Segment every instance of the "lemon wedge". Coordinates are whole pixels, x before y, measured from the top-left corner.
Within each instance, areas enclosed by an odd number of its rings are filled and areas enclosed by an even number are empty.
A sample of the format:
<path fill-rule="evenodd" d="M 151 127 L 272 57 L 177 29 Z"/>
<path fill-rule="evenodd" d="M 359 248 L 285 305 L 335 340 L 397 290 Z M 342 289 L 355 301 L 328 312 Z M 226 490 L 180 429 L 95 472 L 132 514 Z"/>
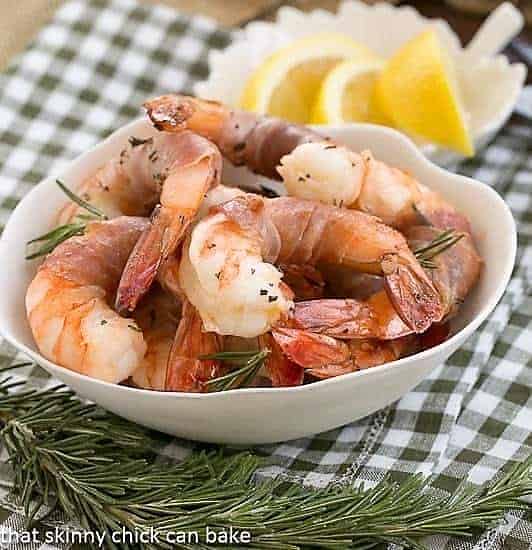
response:
<path fill-rule="evenodd" d="M 423 32 L 400 48 L 387 63 L 378 77 L 375 90 L 375 101 L 381 111 L 392 120 L 396 127 L 406 132 L 459 152 L 470 157 L 474 151 L 464 111 L 460 99 L 458 86 L 451 61 L 439 42 L 436 34 L 432 29 Z"/>
<path fill-rule="evenodd" d="M 341 124 L 347 122 L 369 122 L 380 121 L 383 117 L 373 112 L 376 107 L 372 101 L 377 77 L 383 66 L 383 62 L 376 59 L 371 61 L 345 61 L 340 63 L 327 74 L 323 81 L 311 114 L 311 122 L 317 124 Z"/>
<path fill-rule="evenodd" d="M 321 33 L 302 38 L 279 50 L 266 59 L 249 78 L 241 95 L 240 106 L 244 109 L 258 113 L 272 115 L 295 122 L 304 123 L 308 122 L 321 83 L 327 73 L 340 62 L 346 59 L 357 60 L 361 62 L 376 59 L 369 49 L 342 34 L 332 33 Z"/>

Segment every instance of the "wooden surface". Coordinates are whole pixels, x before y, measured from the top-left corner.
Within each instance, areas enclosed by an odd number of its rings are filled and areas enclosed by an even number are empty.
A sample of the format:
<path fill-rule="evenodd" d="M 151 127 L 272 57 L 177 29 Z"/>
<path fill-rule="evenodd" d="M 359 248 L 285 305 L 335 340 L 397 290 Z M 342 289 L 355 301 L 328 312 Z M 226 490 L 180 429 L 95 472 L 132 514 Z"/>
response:
<path fill-rule="evenodd" d="M 307 10 L 319 8 L 334 10 L 340 0 L 290 0 L 286 1 L 276 0 L 140 0 L 148 3 L 157 1 L 189 14 L 202 14 L 213 18 L 225 27 L 242 25 L 254 19 L 271 19 L 281 5 L 290 5 Z M 0 18 L 0 71 L 13 56 L 24 48 L 35 34 L 52 16 L 55 10 L 64 0 L 0 0 L 2 11 Z M 483 16 L 456 11 L 440 0 L 412 0 L 410 3 L 425 15 L 433 17 L 446 17 L 465 43 L 472 36 L 482 21 Z M 483 4 L 486 0 L 466 0 L 469 5 Z M 523 33 L 526 39 L 531 40 L 532 32 L 530 28 Z M 522 7 L 532 0 L 514 0 Z M 455 4 L 462 4 L 465 0 L 446 0 Z M 488 0 L 493 4 L 499 0 Z"/>

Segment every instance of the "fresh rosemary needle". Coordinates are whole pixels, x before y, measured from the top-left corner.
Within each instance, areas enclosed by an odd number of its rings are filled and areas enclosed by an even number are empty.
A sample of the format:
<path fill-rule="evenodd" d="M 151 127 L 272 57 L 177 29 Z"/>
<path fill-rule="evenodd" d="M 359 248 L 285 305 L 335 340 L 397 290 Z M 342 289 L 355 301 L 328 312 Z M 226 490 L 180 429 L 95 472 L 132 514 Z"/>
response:
<path fill-rule="evenodd" d="M 422 548 L 421 538 L 429 535 L 470 536 L 480 529 L 492 526 L 510 509 L 528 509 L 529 505 L 519 499 L 532 494 L 532 457 L 520 463 L 493 483 L 480 487 L 462 485 L 454 494 L 443 496 L 430 492 L 430 479 L 415 474 L 398 485 L 386 479 L 372 487 L 311 489 L 274 480 L 257 484 L 252 482 L 253 474 L 264 461 L 246 452 L 230 455 L 219 452 L 193 451 L 182 463 L 170 464 L 159 461 L 155 453 L 156 441 L 147 430 L 79 400 L 74 393 L 63 386 L 41 390 L 24 385 L 9 376 L 0 382 L 0 414 L 3 424 L 0 434 L 14 471 L 14 486 L 30 523 L 46 505 L 59 509 L 87 530 L 104 533 L 106 547 L 116 549 L 194 548 L 213 549 L 220 546 L 206 541 L 206 530 L 219 532 L 231 528 L 249 531 L 254 549 L 298 550 L 305 548 L 336 549 L 366 548 L 389 542 L 412 548 Z M 158 543 L 148 544 L 113 543 L 111 533 L 123 530 L 145 535 L 155 528 Z M 168 532 L 198 532 L 201 545 L 167 543 Z"/>
<path fill-rule="evenodd" d="M 267 347 L 261 350 L 239 351 L 227 351 L 198 357 L 201 360 L 217 360 L 227 363 L 235 368 L 224 375 L 211 379 L 205 383 L 209 391 L 213 392 L 224 391 L 248 385 L 254 378 L 264 363 L 270 351 Z"/>
<path fill-rule="evenodd" d="M 83 199 L 77 195 L 67 187 L 60 180 L 56 180 L 56 183 L 62 191 L 66 194 L 68 198 L 81 207 L 89 212 L 95 218 L 103 220 L 107 220 L 107 216 L 99 209 Z"/>
<path fill-rule="evenodd" d="M 56 184 L 67 196 L 72 201 L 88 212 L 88 214 L 78 214 L 73 221 L 73 222 L 61 225 L 50 231 L 27 242 L 30 249 L 25 257 L 28 261 L 46 255 L 53 251 L 58 245 L 74 236 L 83 235 L 87 225 L 90 221 L 99 220 L 106 220 L 107 216 L 100 210 L 74 193 L 63 184 L 60 180 L 56 180 Z M 32 251 L 32 244 L 43 243 Z"/>
<path fill-rule="evenodd" d="M 426 269 L 436 269 L 437 265 L 433 260 L 436 256 L 447 250 L 458 242 L 463 238 L 464 234 L 450 229 L 442 232 L 426 245 L 425 245 L 414 250 L 414 253 L 420 264 L 420 265 Z"/>
<path fill-rule="evenodd" d="M 36 243 L 44 243 L 33 252 L 29 252 L 25 257 L 26 260 L 30 260 L 39 257 L 44 256 L 53 251 L 59 244 L 72 237 L 75 236 L 83 235 L 86 227 L 86 222 L 80 222 L 76 223 L 71 223 L 62 225 L 32 240 L 28 241 L 27 245 L 30 246 Z"/>

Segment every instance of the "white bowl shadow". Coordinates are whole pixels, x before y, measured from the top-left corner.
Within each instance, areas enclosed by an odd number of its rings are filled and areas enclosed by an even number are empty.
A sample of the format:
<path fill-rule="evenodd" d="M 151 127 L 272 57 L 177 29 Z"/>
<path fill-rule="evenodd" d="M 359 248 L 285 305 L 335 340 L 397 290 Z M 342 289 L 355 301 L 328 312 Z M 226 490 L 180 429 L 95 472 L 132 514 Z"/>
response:
<path fill-rule="evenodd" d="M 250 388 L 210 394 L 194 394 L 179 392 L 157 392 L 110 384 L 68 370 L 49 361 L 40 354 L 33 340 L 25 315 L 24 300 L 26 289 L 39 263 L 24 260 L 26 241 L 52 228 L 58 208 L 65 203 L 65 197 L 55 184 L 55 177 L 48 178 L 31 190 L 18 205 L 8 222 L 0 243 L 0 256 L 3 268 L 0 272 L 0 332 L 7 340 L 54 376 L 70 386 L 80 395 L 125 418 L 169 434 L 201 441 L 240 444 L 261 444 L 303 437 L 340 426 L 369 414 L 397 400 L 416 385 L 455 351 L 487 317 L 500 299 L 510 278 L 514 263 L 517 243 L 514 220 L 508 207 L 494 190 L 477 181 L 447 172 L 428 161 L 408 138 L 394 130 L 378 126 L 353 124 L 336 128 L 328 128 L 328 135 L 358 150 L 371 149 L 376 157 L 410 172 L 428 186 L 440 192 L 469 217 L 479 251 L 485 262 L 481 279 L 453 323 L 453 335 L 445 342 L 429 350 L 374 368 L 303 386 L 288 388 Z M 118 154 L 129 136 L 147 137 L 154 131 L 145 120 L 136 120 L 113 133 L 109 138 L 70 163 L 58 176 L 73 188 L 108 159 Z M 246 170 L 226 165 L 224 172 L 225 181 L 245 185 L 256 185 L 257 178 Z"/>

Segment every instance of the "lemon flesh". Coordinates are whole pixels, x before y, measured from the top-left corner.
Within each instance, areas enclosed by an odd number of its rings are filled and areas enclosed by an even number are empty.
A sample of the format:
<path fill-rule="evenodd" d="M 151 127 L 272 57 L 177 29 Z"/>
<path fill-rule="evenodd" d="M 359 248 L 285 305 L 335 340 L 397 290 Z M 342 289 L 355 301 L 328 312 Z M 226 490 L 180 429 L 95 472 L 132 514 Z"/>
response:
<path fill-rule="evenodd" d="M 291 121 L 301 123 L 309 122 L 312 109 L 322 82 L 326 75 L 332 68 L 345 59 L 368 61 L 376 59 L 370 50 L 342 34 L 330 33 L 323 33 L 302 38 L 279 50 L 265 60 L 248 79 L 241 97 L 240 107 L 253 112 L 275 116 Z"/>
<path fill-rule="evenodd" d="M 375 101 L 381 111 L 392 120 L 396 127 L 406 132 L 459 152 L 470 157 L 474 151 L 465 116 L 461 103 L 453 67 L 451 61 L 439 43 L 436 33 L 432 29 L 422 33 L 399 49 L 387 63 L 378 77 L 375 92 Z"/>
<path fill-rule="evenodd" d="M 376 107 L 372 101 L 377 77 L 383 65 L 381 61 L 377 60 L 364 62 L 348 60 L 340 63 L 326 75 L 319 90 L 315 104 L 312 111 L 311 122 L 317 124 L 341 124 L 347 122 L 379 122 L 383 116 L 374 112 Z"/>

